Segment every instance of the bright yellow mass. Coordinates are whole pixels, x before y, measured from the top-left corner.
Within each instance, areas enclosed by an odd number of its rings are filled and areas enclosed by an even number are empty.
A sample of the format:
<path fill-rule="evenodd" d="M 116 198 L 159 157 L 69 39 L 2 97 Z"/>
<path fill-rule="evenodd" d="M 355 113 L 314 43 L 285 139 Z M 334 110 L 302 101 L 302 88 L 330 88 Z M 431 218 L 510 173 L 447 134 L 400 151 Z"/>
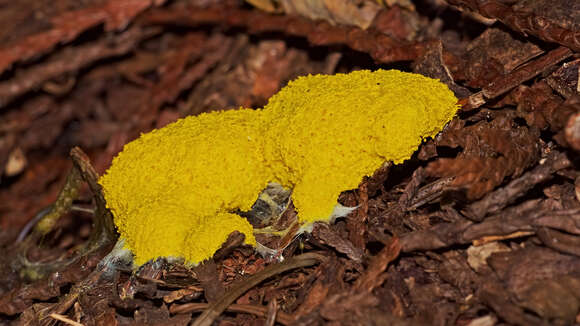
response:
<path fill-rule="evenodd" d="M 458 109 L 455 96 L 442 82 L 420 75 L 393 70 L 363 71 L 345 74 L 304 76 L 293 81 L 272 97 L 263 109 L 241 109 L 208 113 L 182 119 L 165 127 L 145 134 L 125 146 L 99 181 L 103 187 L 106 201 L 115 218 L 115 223 L 126 247 L 133 252 L 137 266 L 157 257 L 183 258 L 187 263 L 198 263 L 211 257 L 233 231 L 244 233 L 246 244 L 256 245 L 252 226 L 234 211 L 248 211 L 268 183 L 274 182 L 292 190 L 292 196 L 303 230 L 316 221 L 329 221 L 341 192 L 356 188 L 365 176 L 369 176 L 386 162 L 402 163 L 414 153 L 424 138 L 435 136 L 455 114 Z"/>

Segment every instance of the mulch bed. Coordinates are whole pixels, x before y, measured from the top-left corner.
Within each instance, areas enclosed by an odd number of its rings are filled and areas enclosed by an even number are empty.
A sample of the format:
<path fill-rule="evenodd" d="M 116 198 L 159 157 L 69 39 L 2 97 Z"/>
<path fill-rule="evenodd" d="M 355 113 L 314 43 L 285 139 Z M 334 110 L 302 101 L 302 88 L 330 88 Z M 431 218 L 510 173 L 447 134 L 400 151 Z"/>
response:
<path fill-rule="evenodd" d="M 60 0 L 54 1 L 28 0 L 0 4 L 0 304 L 0 325 L 189 325 L 337 325 L 580 325 L 580 171 L 578 167 L 580 142 L 580 3 L 572 0 L 538 1 L 421 0 L 253 1 L 223 0 Z M 285 262 L 265 258 L 240 243 L 235 233 L 214 258 L 195 268 L 161 261 L 143 266 L 138 274 L 125 268 L 103 278 L 97 263 L 111 250 L 111 242 L 77 258 L 78 248 L 91 239 L 94 202 L 90 185 L 82 185 L 74 210 L 63 215 L 53 229 L 24 252 L 21 244 L 39 213 L 56 201 L 72 166 L 90 162 L 98 174 L 103 173 L 124 144 L 144 133 L 186 116 L 221 109 L 264 106 L 268 98 L 296 76 L 380 68 L 405 70 L 440 79 L 454 91 L 462 106 L 456 118 L 434 139 L 426 140 L 411 160 L 379 171 L 354 190 L 343 193 L 339 202 L 359 209 L 332 225 L 322 224 L 295 240 L 284 251 Z M 69 154 L 78 145 L 89 158 L 77 153 Z"/>

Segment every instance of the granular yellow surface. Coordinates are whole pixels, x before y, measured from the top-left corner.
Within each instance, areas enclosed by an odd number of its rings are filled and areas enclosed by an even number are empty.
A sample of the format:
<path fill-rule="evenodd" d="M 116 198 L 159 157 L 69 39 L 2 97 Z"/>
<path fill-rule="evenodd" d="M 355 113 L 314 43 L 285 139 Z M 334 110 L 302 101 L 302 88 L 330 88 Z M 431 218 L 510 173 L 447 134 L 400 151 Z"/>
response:
<path fill-rule="evenodd" d="M 118 230 L 135 256 L 135 263 L 139 265 L 158 257 L 182 258 L 189 263 L 198 263 L 211 257 L 233 231 L 244 233 L 246 244 L 256 245 L 252 226 L 234 211 L 248 211 L 269 182 L 276 182 L 293 190 L 292 198 L 297 210 L 299 222 L 306 226 L 317 221 L 329 221 L 340 193 L 357 187 L 364 176 L 370 176 L 387 161 L 400 163 L 411 157 L 425 137 L 434 137 L 457 112 L 456 98 L 446 85 L 424 76 L 392 70 L 360 71 L 345 74 L 304 76 L 291 82 L 271 99 L 263 109 L 244 109 L 208 113 L 185 118 L 165 127 L 146 134 L 126 145 L 100 180 L 108 206 L 113 213 Z"/>

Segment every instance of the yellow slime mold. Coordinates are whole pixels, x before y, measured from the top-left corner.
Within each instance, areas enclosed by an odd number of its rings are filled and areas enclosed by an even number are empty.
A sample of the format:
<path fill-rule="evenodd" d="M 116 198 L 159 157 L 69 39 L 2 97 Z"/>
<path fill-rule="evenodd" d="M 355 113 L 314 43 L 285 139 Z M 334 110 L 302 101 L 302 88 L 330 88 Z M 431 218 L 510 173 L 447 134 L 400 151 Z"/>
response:
<path fill-rule="evenodd" d="M 256 245 L 252 226 L 244 219 L 232 212 L 249 210 L 268 183 L 275 182 L 293 190 L 292 196 L 303 230 L 316 221 L 329 221 L 340 193 L 357 187 L 363 177 L 371 175 L 386 162 L 401 163 L 412 155 L 425 137 L 435 136 L 455 114 L 457 99 L 445 85 L 436 80 L 419 75 L 392 70 L 373 71 L 359 71 L 346 74 L 305 76 L 293 81 L 271 98 L 262 110 L 243 109 L 217 112 L 184 118 L 163 128 L 153 131 L 126 145 L 100 180 L 108 206 L 113 213 L 117 227 L 127 247 L 135 256 L 135 263 L 139 265 L 158 257 L 182 258 L 189 263 L 197 263 L 211 257 L 233 231 L 244 232 L 247 244 Z"/>

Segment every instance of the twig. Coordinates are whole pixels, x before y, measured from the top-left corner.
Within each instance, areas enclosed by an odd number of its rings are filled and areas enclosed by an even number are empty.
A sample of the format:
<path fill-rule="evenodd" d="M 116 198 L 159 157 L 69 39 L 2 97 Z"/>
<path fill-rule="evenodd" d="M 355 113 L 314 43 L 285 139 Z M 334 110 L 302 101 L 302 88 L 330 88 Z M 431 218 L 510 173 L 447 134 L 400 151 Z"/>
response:
<path fill-rule="evenodd" d="M 226 309 L 227 311 L 234 312 L 249 313 L 258 316 L 267 318 L 268 311 L 268 307 L 259 306 L 255 305 L 239 304 L 230 304 Z M 183 314 L 202 311 L 206 310 L 210 305 L 207 303 L 188 303 L 184 304 L 175 304 L 171 306 L 169 310 L 171 314 Z M 281 311 L 276 312 L 276 322 L 285 325 L 289 325 L 294 322 L 294 318 L 288 314 Z"/>
<path fill-rule="evenodd" d="M 96 206 L 94 218 L 94 229 L 89 240 L 89 243 L 95 241 L 94 245 L 98 246 L 106 242 L 113 243 L 116 239 L 116 230 L 111 213 L 110 213 L 106 207 L 106 202 L 103 195 L 101 186 L 98 182 L 98 174 L 91 164 L 90 160 L 86 154 L 78 147 L 74 147 L 70 152 L 75 168 L 79 170 L 82 178 L 88 185 L 93 195 Z"/>
<path fill-rule="evenodd" d="M 28 224 L 21 233 L 22 239 L 18 244 L 18 258 L 20 273 L 32 279 L 40 279 L 52 271 L 74 263 L 80 258 L 90 254 L 113 243 L 116 237 L 116 232 L 111 213 L 106 208 L 106 203 L 102 193 L 101 187 L 98 183 L 98 175 L 92 166 L 89 159 L 80 148 L 74 147 L 70 154 L 73 161 L 73 166 L 68 175 L 65 183 L 56 200 L 47 212 L 43 211 L 36 216 L 33 220 L 35 224 L 32 232 L 28 233 Z M 82 247 L 71 258 L 45 263 L 38 263 L 29 261 L 26 253 L 36 242 L 40 238 L 44 237 L 54 229 L 60 218 L 70 211 L 84 181 L 87 183 L 92 192 L 96 205 L 95 214 L 93 215 L 94 225 L 89 239 L 86 244 Z"/>
<path fill-rule="evenodd" d="M 258 273 L 253 275 L 239 284 L 235 286 L 227 293 L 222 297 L 211 304 L 208 307 L 196 320 L 191 326 L 210 326 L 219 315 L 233 302 L 240 296 L 251 288 L 265 280 L 273 276 L 287 271 L 292 269 L 310 266 L 319 263 L 323 262 L 327 259 L 320 254 L 312 253 L 307 253 L 302 255 L 297 256 L 287 259 L 284 263 L 270 265 Z"/>
<path fill-rule="evenodd" d="M 49 315 L 51 316 L 50 317 L 57 320 L 67 324 L 69 325 L 78 326 L 84 326 L 83 324 L 76 322 L 66 317 L 66 316 L 54 313 L 53 313 Z"/>

